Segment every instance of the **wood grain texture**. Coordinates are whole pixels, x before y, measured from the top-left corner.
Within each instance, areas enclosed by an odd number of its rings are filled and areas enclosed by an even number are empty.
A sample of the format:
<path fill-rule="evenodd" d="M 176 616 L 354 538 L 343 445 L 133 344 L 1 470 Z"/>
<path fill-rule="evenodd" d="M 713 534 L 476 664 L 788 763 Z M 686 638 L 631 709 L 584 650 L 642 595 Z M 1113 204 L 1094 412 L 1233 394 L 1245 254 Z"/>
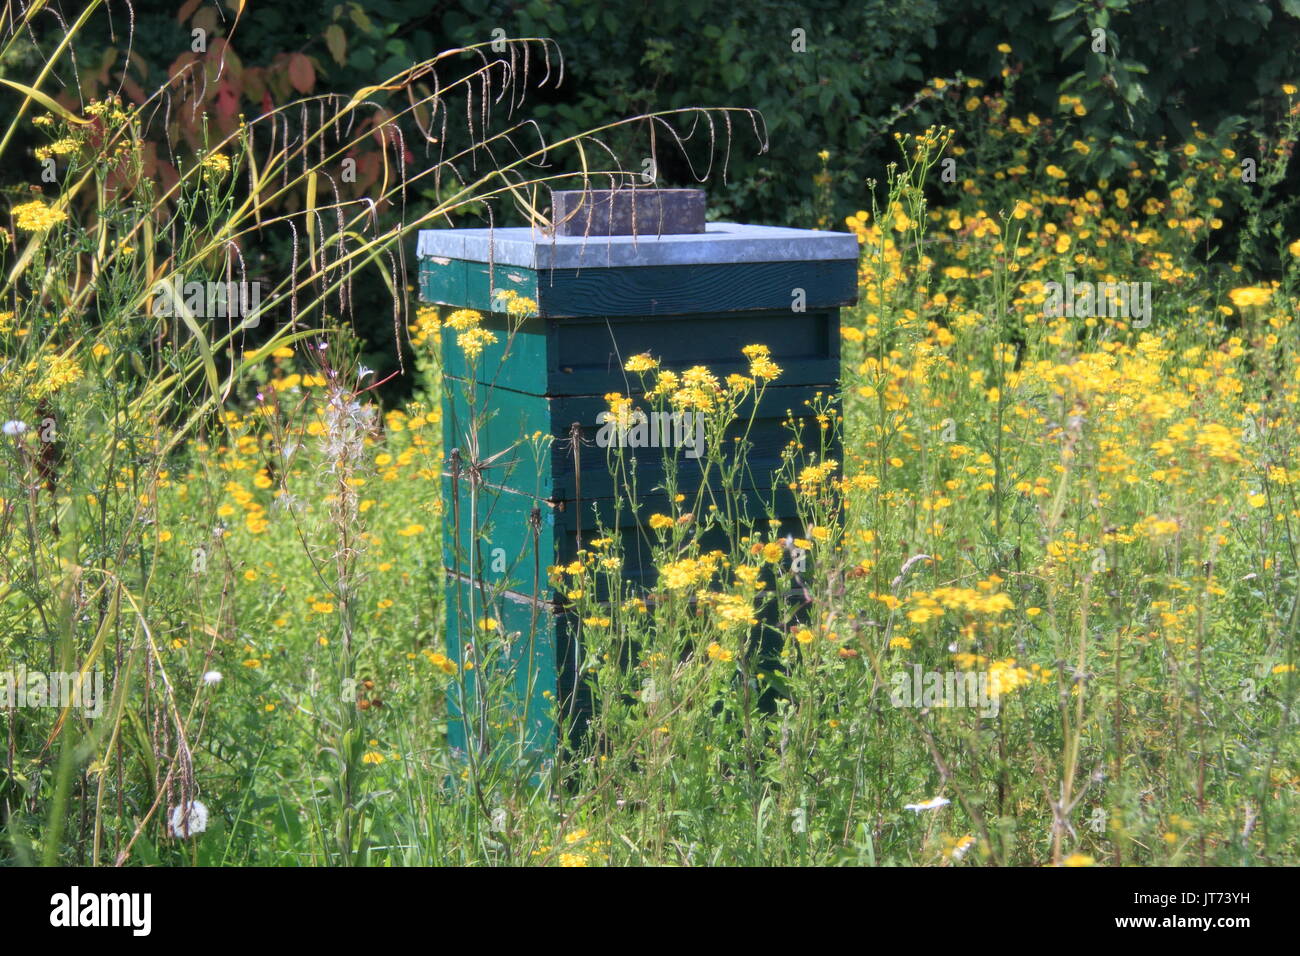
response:
<path fill-rule="evenodd" d="M 515 634 L 508 653 L 500 653 L 500 638 L 492 639 L 498 653 L 490 667 L 508 676 L 505 693 L 490 701 L 489 721 L 502 724 L 513 719 L 525 725 L 528 754 L 538 760 L 554 755 L 557 743 L 554 704 L 559 685 L 559 659 L 572 660 L 573 651 L 562 651 L 560 645 L 571 639 L 564 615 L 513 595 L 500 593 L 494 589 L 474 586 L 464 579 L 448 575 L 446 586 L 447 605 L 446 612 L 447 655 L 462 669 L 469 656 L 463 635 L 474 633 L 471 613 L 476 620 L 491 616 L 500 623 L 506 635 Z M 465 750 L 468 740 L 464 718 L 475 719 L 478 714 L 479 673 L 472 669 L 463 675 L 467 693 L 463 700 L 456 682 L 448 685 L 448 739 L 451 746 Z M 492 736 L 500 740 L 500 732 L 494 730 Z"/>
<path fill-rule="evenodd" d="M 664 481 L 665 460 L 676 461 L 679 490 L 688 493 L 700 487 L 706 464 L 705 457 L 690 458 L 682 448 L 626 447 L 620 450 L 599 448 L 597 415 L 609 407 L 602 396 L 550 397 L 531 395 L 480 385 L 474 390 L 480 407 L 490 410 L 478 429 L 479 455 L 484 460 L 500 455 L 486 480 L 536 497 L 568 500 L 577 497 L 598 498 L 622 495 L 631 482 L 631 470 L 634 466 L 638 493 L 649 494 Z M 738 484 L 743 488 L 770 487 L 793 433 L 783 424 L 789 415 L 803 423 L 806 444 L 815 441 L 820 429 L 807 402 L 815 402 L 817 393 L 831 391 L 817 386 L 770 387 L 766 390 L 750 424 L 752 397 L 740 409 L 740 420 L 733 422 L 724 435 L 728 460 L 736 455 L 735 439 L 743 435 L 748 443 Z M 471 418 L 468 402 L 460 387 L 452 385 L 444 401 L 444 447 L 468 449 L 466 436 Z M 556 437 L 540 461 L 526 438 L 538 432 Z M 575 423 L 579 429 L 577 467 L 570 435 Z M 841 458 L 836 447 L 827 456 Z"/>
<path fill-rule="evenodd" d="M 466 261 L 423 259 L 420 268 L 420 296 L 427 302 L 488 311 L 500 305 L 495 295 L 504 288 L 537 301 L 541 316 L 552 318 L 591 316 L 654 316 L 721 311 L 784 310 L 792 321 L 800 321 L 806 313 L 793 310 L 797 297 L 805 310 L 841 307 L 857 301 L 857 262 L 852 260 L 804 261 L 541 270 Z"/>
<path fill-rule="evenodd" d="M 812 385 L 833 382 L 838 376 L 840 360 L 839 309 L 811 311 L 795 323 L 784 311 L 698 313 L 678 316 L 583 317 L 559 320 L 531 319 L 521 323 L 496 313 L 485 314 L 482 325 L 494 333 L 498 342 L 486 346 L 478 360 L 468 363 L 451 330 L 444 331 L 442 349 L 444 372 L 453 379 L 472 379 L 529 394 L 555 396 L 599 395 L 614 391 L 636 396 L 643 390 L 641 377 L 622 371 L 629 357 L 649 351 L 665 369 L 679 371 L 703 363 L 722 379 L 731 373 L 746 374 L 749 363 L 741 351 L 747 344 L 766 343 L 782 370 L 781 385 Z"/>

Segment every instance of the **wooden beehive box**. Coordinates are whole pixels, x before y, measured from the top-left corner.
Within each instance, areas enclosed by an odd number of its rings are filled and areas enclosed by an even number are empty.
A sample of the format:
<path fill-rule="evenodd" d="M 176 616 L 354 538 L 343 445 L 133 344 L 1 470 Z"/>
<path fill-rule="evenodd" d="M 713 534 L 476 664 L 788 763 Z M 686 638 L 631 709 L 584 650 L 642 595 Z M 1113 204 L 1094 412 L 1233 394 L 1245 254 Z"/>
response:
<path fill-rule="evenodd" d="M 546 568 L 571 561 L 601 521 L 622 526 L 626 576 L 649 588 L 655 573 L 636 527 L 651 513 L 672 511 L 658 485 L 662 471 L 661 449 L 635 449 L 641 510 L 633 514 L 595 439 L 607 392 L 639 397 L 638 378 L 622 370 L 627 358 L 648 351 L 669 370 L 705 365 L 720 378 L 749 369 L 743 346 L 766 344 L 783 374 L 767 388 L 751 430 L 745 491 L 757 518 L 771 502 L 782 519 L 796 515 L 790 493 L 771 478 L 791 434 L 781 423 L 790 415 L 810 415 L 804 401 L 837 390 L 840 356 L 839 309 L 856 298 L 858 246 L 852 234 L 703 221 L 702 193 L 675 191 L 636 191 L 641 208 L 630 215 L 619 194 L 588 216 L 581 194 L 556 194 L 555 210 L 577 214 L 551 234 L 532 228 L 429 230 L 420 233 L 418 249 L 420 297 L 431 304 L 478 310 L 497 339 L 471 367 L 452 336 L 444 335 L 444 459 L 456 448 L 466 460 L 469 390 L 491 417 L 477 433 L 477 457 L 487 460 L 539 431 L 556 438 L 539 463 L 525 445 L 501 456 L 476 491 L 477 533 L 469 525 L 469 476 L 449 464 L 444 475 L 449 654 L 460 661 L 465 640 L 469 546 L 477 539 L 482 580 L 503 591 L 491 614 L 523 637 L 512 646 L 519 711 L 541 754 L 554 751 L 553 704 L 573 689 L 574 630 L 558 610 Z M 513 321 L 499 310 L 504 289 L 536 301 L 539 313 L 509 334 Z M 701 488 L 700 460 L 679 457 L 679 490 L 689 494 Z M 464 744 L 464 727 L 452 721 L 452 742 Z M 614 234 L 633 225 L 638 235 Z M 656 234 L 664 224 L 681 232 Z"/>

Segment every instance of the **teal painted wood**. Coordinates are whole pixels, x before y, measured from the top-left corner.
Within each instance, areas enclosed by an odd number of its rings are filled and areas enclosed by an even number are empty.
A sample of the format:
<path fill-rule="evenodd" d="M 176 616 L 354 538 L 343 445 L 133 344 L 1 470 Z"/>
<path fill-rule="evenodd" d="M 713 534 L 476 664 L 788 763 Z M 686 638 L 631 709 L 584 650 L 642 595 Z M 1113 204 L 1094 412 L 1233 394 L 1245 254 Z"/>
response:
<path fill-rule="evenodd" d="M 700 313 L 670 316 L 641 316 L 512 322 L 500 314 L 485 314 L 482 325 L 495 333 L 499 342 L 487 346 L 475 363 L 469 363 L 450 332 L 443 334 L 443 373 L 454 378 L 488 382 L 517 391 L 541 395 L 602 395 L 615 389 L 632 396 L 640 392 L 641 378 L 621 371 L 629 357 L 649 351 L 664 367 L 676 371 L 704 363 L 720 378 L 749 371 L 742 349 L 749 344 L 768 344 L 774 361 L 783 369 L 779 382 L 784 386 L 827 383 L 837 380 L 840 362 L 839 314 L 836 308 L 805 313 L 794 322 L 788 309 L 777 311 Z"/>
<path fill-rule="evenodd" d="M 485 747 L 483 755 L 496 759 L 522 759 L 535 766 L 556 752 L 555 710 L 559 686 L 558 665 L 562 642 L 569 638 L 563 614 L 517 595 L 499 593 L 469 584 L 466 580 L 449 576 L 447 584 L 447 616 L 448 656 L 456 663 L 461 676 L 449 687 L 449 745 L 464 751 L 474 742 L 489 741 L 496 746 Z M 480 668 L 464 670 L 465 663 L 474 659 L 462 635 L 476 633 L 470 619 L 470 594 L 475 596 L 472 612 L 476 620 L 490 616 L 501 624 L 501 631 L 478 639 Z M 485 682 L 491 693 L 479 694 Z"/>
<path fill-rule="evenodd" d="M 780 386 L 821 385 L 838 380 L 840 360 L 839 309 L 791 313 L 788 304 L 781 310 L 744 312 L 727 310 L 671 316 L 635 316 L 613 319 L 573 318 L 552 324 L 552 365 L 549 369 L 547 395 L 602 395 L 614 388 L 630 396 L 640 393 L 640 377 L 622 373 L 623 364 L 633 355 L 649 352 L 664 368 L 676 371 L 703 364 L 723 381 L 730 374 L 747 374 L 749 365 L 741 350 L 749 344 L 768 345 L 774 361 L 782 368 Z"/>
<path fill-rule="evenodd" d="M 808 310 L 840 307 L 856 301 L 857 260 L 751 262 L 723 264 L 533 270 L 528 268 L 440 258 L 420 261 L 420 293 L 427 302 L 486 311 L 500 308 L 499 292 L 510 289 L 535 300 L 543 317 L 554 318 L 592 316 L 652 316 L 720 311 L 784 310 L 792 321 L 799 321 L 802 314 L 791 309 L 797 300 Z"/>
<path fill-rule="evenodd" d="M 435 257 L 422 259 L 419 265 L 419 277 L 421 296 L 427 302 L 483 311 L 492 311 L 502 308 L 498 295 L 505 290 L 538 301 L 538 273 L 534 270 L 515 267 L 497 266 L 451 258 Z"/>
<path fill-rule="evenodd" d="M 533 445 L 529 437 L 535 434 L 552 435 L 550 399 L 479 384 L 472 389 L 448 381 L 443 394 L 443 447 L 449 470 L 458 459 L 465 468 L 471 462 L 470 449 L 477 443 L 479 460 L 495 459 L 484 473 L 484 480 L 539 498 L 551 498 L 554 490 L 551 450 Z"/>
<path fill-rule="evenodd" d="M 443 551 L 447 568 L 454 573 L 467 574 L 473 569 L 477 577 L 491 586 L 550 600 L 552 596 L 547 585 L 548 568 L 559 562 L 557 547 L 565 533 L 563 519 L 557 526 L 557 505 L 553 502 L 488 485 L 471 489 L 466 482 L 444 475 L 442 480 L 443 500 L 449 504 L 443 522 Z M 472 490 L 476 494 L 480 510 L 476 527 L 470 520 L 469 500 Z"/>
<path fill-rule="evenodd" d="M 449 570 L 466 575 L 472 566 L 487 585 L 550 601 L 557 598 L 546 577 L 549 566 L 567 564 L 577 558 L 579 531 L 585 549 L 591 551 L 591 542 L 605 534 L 617 539 L 629 581 L 651 587 L 655 579 L 650 557 L 658 537 L 643 527 L 650 514 L 674 514 L 673 506 L 665 494 L 646 495 L 633 502 L 624 496 L 552 502 L 492 486 L 475 488 L 480 508 L 477 534 L 468 519 L 468 484 L 442 477 L 444 502 L 459 502 L 459 507 L 448 507 L 443 526 L 443 545 Z M 781 532 L 805 536 L 798 524 L 794 494 L 784 484 L 773 488 L 750 489 L 712 501 L 721 513 L 749 521 L 760 535 L 770 535 L 769 517 L 781 521 Z M 692 498 L 677 510 L 695 512 L 703 519 L 709 511 L 710 496 L 700 503 Z M 719 531 L 710 531 L 700 542 L 705 549 L 725 548 L 725 540 Z"/>
<path fill-rule="evenodd" d="M 442 337 L 443 375 L 461 381 L 473 380 L 520 392 L 532 394 L 548 394 L 548 367 L 555 363 L 554 354 L 552 322 L 538 318 L 523 321 L 511 320 L 499 313 L 485 313 L 481 325 L 494 333 L 498 341 L 485 346 L 481 356 L 471 364 L 456 343 L 454 331 L 444 330 Z"/>
<path fill-rule="evenodd" d="M 626 494 L 634 458 L 637 491 L 648 495 L 665 481 L 665 458 L 676 461 L 679 490 L 688 493 L 700 487 L 707 465 L 707 450 L 698 458 L 689 457 L 685 448 L 603 448 L 598 445 L 601 427 L 596 418 L 609 407 L 603 396 L 545 397 L 476 385 L 478 407 L 489 410 L 478 432 L 479 457 L 501 456 L 489 471 L 487 481 L 536 497 L 562 499 L 611 497 Z M 740 487 L 768 487 L 780 465 L 782 453 L 794 435 L 784 423 L 789 415 L 804 422 L 805 442 L 811 445 L 819 428 L 809 404 L 826 389 L 813 386 L 768 386 L 760 400 L 752 425 L 748 421 L 753 399 L 742 405 L 740 418 L 726 432 L 729 456 L 742 434 L 749 445 Z M 451 386 L 445 396 L 445 448 L 469 448 L 467 434 L 475 418 L 463 389 Z M 543 461 L 536 459 L 533 446 L 520 440 L 537 433 L 561 437 L 552 442 Z M 574 424 L 580 426 L 576 460 L 571 435 Z"/>
<path fill-rule="evenodd" d="M 511 676 L 501 709 L 481 718 L 474 674 L 466 698 L 454 693 L 453 715 L 527 727 L 525 750 L 534 755 L 554 754 L 557 743 L 544 702 L 579 694 L 577 625 L 559 611 L 545 568 L 570 562 L 599 532 L 617 535 L 624 560 L 619 587 L 654 587 L 653 538 L 643 525 L 649 514 L 675 511 L 662 490 L 664 450 L 652 447 L 623 449 L 624 461 L 635 456 L 639 507 L 630 508 L 626 474 L 611 475 L 609 456 L 594 442 L 608 391 L 639 396 L 639 379 L 622 371 L 629 356 L 648 351 L 672 370 L 703 364 L 720 378 L 748 370 L 740 349 L 749 344 L 766 344 L 785 373 L 768 391 L 748 435 L 747 468 L 732 499 L 704 480 L 699 461 L 680 453 L 678 491 L 704 499 L 689 506 L 704 515 L 709 501 L 743 508 L 752 519 L 775 518 L 781 531 L 800 535 L 793 495 L 774 476 L 791 433 L 783 424 L 788 412 L 807 420 L 813 412 L 803 402 L 839 380 L 839 307 L 855 302 L 859 247 L 850 235 L 710 222 L 705 234 L 638 240 L 546 239 L 529 230 L 437 230 L 420 235 L 419 287 L 425 301 L 480 311 L 499 339 L 473 366 L 466 363 L 450 332 L 444 336 L 444 446 L 463 470 L 473 449 L 480 460 L 501 454 L 479 482 L 445 479 L 444 551 L 454 572 L 467 572 L 471 543 L 481 559 L 473 570 L 486 583 L 487 615 L 502 621 L 513 638 L 500 660 Z M 492 642 L 477 631 L 466 603 L 471 587 L 455 575 L 448 582 L 448 645 L 461 661 L 468 641 Z M 517 327 L 500 314 L 503 289 L 537 301 L 540 315 Z M 490 410 L 490 418 L 471 436 L 472 406 Z M 720 529 L 699 540 L 704 549 L 727 547 Z M 453 719 L 453 741 L 467 742 L 464 723 Z M 553 436 L 553 444 L 537 446 L 532 435 Z M 604 584 L 596 586 L 598 599 L 615 597 Z"/>

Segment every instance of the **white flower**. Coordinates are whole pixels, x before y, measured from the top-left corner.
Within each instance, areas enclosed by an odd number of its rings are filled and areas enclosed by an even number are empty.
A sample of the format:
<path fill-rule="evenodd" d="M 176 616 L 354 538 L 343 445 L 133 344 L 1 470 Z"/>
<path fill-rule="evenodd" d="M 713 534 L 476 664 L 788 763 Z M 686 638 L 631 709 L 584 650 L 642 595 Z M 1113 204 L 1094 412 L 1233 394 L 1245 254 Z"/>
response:
<path fill-rule="evenodd" d="M 359 368 L 357 377 L 359 382 L 368 376 L 373 374 L 373 370 L 363 365 L 362 364 Z"/>
<path fill-rule="evenodd" d="M 171 833 L 177 837 L 192 836 L 205 831 L 208 819 L 208 811 L 205 805 L 198 800 L 190 802 L 187 815 L 182 813 L 183 808 L 179 805 L 172 810 L 169 820 Z"/>
<path fill-rule="evenodd" d="M 213 670 L 204 673 L 202 679 L 205 684 L 212 685 L 220 683 L 224 676 L 218 671 Z"/>
<path fill-rule="evenodd" d="M 909 810 L 917 812 L 938 809 L 950 804 L 950 800 L 943 797 L 936 797 L 922 803 L 916 804 L 908 804 L 904 806 L 904 810 Z"/>
<path fill-rule="evenodd" d="M 10 420 L 3 423 L 3 433 L 7 436 L 15 437 L 24 433 L 27 429 L 27 425 L 23 422 L 19 420 Z"/>

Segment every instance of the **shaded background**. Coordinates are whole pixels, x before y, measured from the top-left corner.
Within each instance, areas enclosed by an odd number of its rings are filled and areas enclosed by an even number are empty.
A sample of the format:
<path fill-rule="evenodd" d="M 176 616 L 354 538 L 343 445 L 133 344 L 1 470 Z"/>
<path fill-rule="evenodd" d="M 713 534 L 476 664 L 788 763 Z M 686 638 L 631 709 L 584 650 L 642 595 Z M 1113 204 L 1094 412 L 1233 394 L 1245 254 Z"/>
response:
<path fill-rule="evenodd" d="M 928 96 L 920 94 L 929 77 L 976 77 L 1010 97 L 1014 114 L 1038 113 L 1050 126 L 1061 94 L 1077 96 L 1087 109 L 1077 131 L 1094 144 L 1090 154 L 1062 156 L 1074 181 L 1093 182 L 1129 165 L 1134 141 L 1184 141 L 1195 122 L 1208 131 L 1260 129 L 1276 122 L 1279 87 L 1300 77 L 1300 1 L 1116 0 L 861 0 L 853 3 L 752 0 L 739 4 L 688 0 L 648 3 L 643 0 L 366 0 L 317 5 L 250 0 L 225 55 L 229 67 L 203 96 L 202 118 L 218 130 L 307 93 L 353 92 L 447 48 L 506 37 L 554 37 L 564 55 L 564 84 L 528 90 L 523 112 L 552 140 L 648 110 L 703 106 L 749 106 L 762 110 L 771 144 L 764 154 L 748 128 L 736 127 L 724 185 L 718 172 L 707 183 L 711 218 L 819 228 L 843 228 L 843 217 L 869 205 L 870 184 L 896 156 L 891 133 L 918 130 L 947 115 L 964 91 L 959 83 Z M 234 2 L 115 2 L 77 48 L 78 75 L 63 74 L 63 101 L 74 107 L 121 87 L 125 97 L 139 100 L 194 55 L 190 30 L 207 30 L 209 58 L 220 50 L 233 20 Z M 47 16 L 29 46 L 0 61 L 0 75 L 30 82 L 42 62 L 36 50 L 59 39 L 58 23 Z M 375 347 L 369 361 L 385 373 L 392 332 L 390 309 L 357 318 L 358 331 Z M 649 152 L 643 127 L 622 129 L 606 139 L 629 167 L 637 169 Z M 0 170 L 0 184 L 13 202 L 40 178 L 32 139 L 27 165 Z M 657 185 L 692 185 L 692 169 L 683 157 L 661 149 Z M 360 154 L 355 194 L 364 194 L 380 173 L 378 154 Z M 202 125 L 173 117 L 170 137 L 192 148 L 202 144 Z M 149 159 L 164 184 L 175 170 L 161 134 Z M 288 243 L 269 237 L 262 255 L 270 261 L 289 256 Z M 1091 54 L 1088 39 L 1093 28 L 1107 31 L 1107 54 Z M 407 161 L 418 168 L 423 147 L 412 129 Z M 497 223 L 518 221 L 517 212 L 505 203 L 495 209 Z M 409 197 L 416 209 L 436 199 L 427 187 Z M 78 4 L 53 5 L 69 18 L 78 15 Z M 482 209 L 469 208 L 464 225 L 476 224 Z M 0 109 L 15 99 L 0 93 Z"/>

